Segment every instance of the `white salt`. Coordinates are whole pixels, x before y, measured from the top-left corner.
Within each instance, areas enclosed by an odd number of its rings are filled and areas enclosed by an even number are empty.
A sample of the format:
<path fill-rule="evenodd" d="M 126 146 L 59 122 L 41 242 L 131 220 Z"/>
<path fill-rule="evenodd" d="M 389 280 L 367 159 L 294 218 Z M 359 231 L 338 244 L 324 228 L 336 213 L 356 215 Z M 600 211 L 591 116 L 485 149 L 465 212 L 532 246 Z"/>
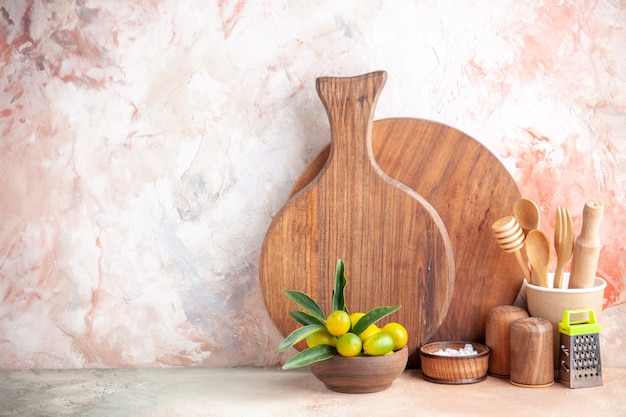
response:
<path fill-rule="evenodd" d="M 441 349 L 434 353 L 435 355 L 446 356 L 470 356 L 477 355 L 478 351 L 475 351 L 472 344 L 468 343 L 464 347 L 457 350 L 450 348 L 444 349 L 446 350 Z"/>

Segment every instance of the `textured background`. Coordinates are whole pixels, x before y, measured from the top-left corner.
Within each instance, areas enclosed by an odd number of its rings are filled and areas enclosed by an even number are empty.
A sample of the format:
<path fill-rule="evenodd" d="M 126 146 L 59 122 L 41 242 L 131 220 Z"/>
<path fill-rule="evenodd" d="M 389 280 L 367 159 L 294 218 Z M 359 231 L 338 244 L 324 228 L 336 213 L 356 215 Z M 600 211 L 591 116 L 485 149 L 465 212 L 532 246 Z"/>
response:
<path fill-rule="evenodd" d="M 592 196 L 605 202 L 599 274 L 609 282 L 603 320 L 603 363 L 624 366 L 626 255 L 626 57 L 626 2 L 622 0 L 486 0 L 232 1 L 101 0 L 63 1 L 27 0 L 0 3 L 0 368 L 28 368 L 271 365 L 283 360 L 272 352 L 281 339 L 266 313 L 258 284 L 258 256 L 264 233 L 305 166 L 329 140 L 328 123 L 313 83 L 321 75 L 349 76 L 383 68 L 390 75 L 377 108 L 376 118 L 405 116 L 432 119 L 461 129 L 488 147 L 508 168 L 524 194 L 541 205 L 544 231 L 552 234 L 556 204 L 570 207 L 578 229 L 583 203 Z"/>

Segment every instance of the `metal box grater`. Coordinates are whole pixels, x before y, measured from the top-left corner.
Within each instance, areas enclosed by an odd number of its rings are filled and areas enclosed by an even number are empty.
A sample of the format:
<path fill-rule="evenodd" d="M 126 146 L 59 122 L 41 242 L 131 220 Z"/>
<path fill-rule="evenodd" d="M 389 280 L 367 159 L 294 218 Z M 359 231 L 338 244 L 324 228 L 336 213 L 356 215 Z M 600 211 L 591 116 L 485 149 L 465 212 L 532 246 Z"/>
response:
<path fill-rule="evenodd" d="M 566 310 L 563 315 L 563 321 L 559 323 L 560 341 L 560 361 L 558 381 L 565 384 L 570 388 L 581 388 L 597 386 L 602 386 L 602 376 L 599 339 L 600 327 L 595 318 L 595 313 L 593 309 L 578 309 L 576 310 Z M 585 314 L 589 319 L 571 321 L 571 315 Z"/>

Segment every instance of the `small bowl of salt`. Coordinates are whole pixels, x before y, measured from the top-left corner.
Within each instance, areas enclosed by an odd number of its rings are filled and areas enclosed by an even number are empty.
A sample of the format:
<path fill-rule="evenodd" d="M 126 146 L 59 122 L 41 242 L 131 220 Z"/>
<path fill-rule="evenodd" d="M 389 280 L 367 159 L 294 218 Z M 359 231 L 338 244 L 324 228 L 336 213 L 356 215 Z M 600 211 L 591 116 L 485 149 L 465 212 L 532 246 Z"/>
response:
<path fill-rule="evenodd" d="M 440 341 L 428 343 L 420 347 L 419 352 L 423 377 L 426 381 L 445 384 L 466 384 L 479 382 L 486 379 L 489 362 L 490 351 L 488 347 L 482 344 L 473 342 L 455 341 Z"/>

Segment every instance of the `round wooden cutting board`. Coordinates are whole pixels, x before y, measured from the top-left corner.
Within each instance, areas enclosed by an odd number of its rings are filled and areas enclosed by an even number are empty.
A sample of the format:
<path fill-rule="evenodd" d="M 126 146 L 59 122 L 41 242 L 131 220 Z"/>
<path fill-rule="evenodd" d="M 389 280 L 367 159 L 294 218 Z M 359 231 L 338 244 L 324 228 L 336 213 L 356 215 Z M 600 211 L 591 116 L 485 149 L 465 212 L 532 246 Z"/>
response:
<path fill-rule="evenodd" d="M 486 315 L 493 306 L 513 304 L 523 280 L 523 274 L 513 256 L 502 251 L 491 234 L 491 224 L 501 216 L 512 215 L 514 203 L 522 196 L 513 179 L 501 162 L 486 148 L 473 138 L 454 128 L 436 122 L 409 118 L 392 118 L 373 122 L 372 137 L 373 154 L 379 166 L 386 174 L 413 189 L 428 201 L 439 213 L 449 234 L 454 253 L 456 272 L 453 297 L 445 320 L 431 340 L 459 340 L 483 342 L 485 337 Z M 308 166 L 295 185 L 291 195 L 296 194 L 316 177 L 328 158 L 330 149 L 326 146 Z"/>
<path fill-rule="evenodd" d="M 266 234 L 260 257 L 260 283 L 269 314 L 280 331 L 286 336 L 298 326 L 289 315 L 289 310 L 300 309 L 283 294 L 283 290 L 299 290 L 316 299 L 326 314 L 330 313 L 336 263 L 339 258 L 344 260 L 347 279 L 346 303 L 351 312 L 362 311 L 385 305 L 402 305 L 401 309 L 387 319 L 405 324 L 409 333 L 409 365 L 418 361 L 417 348 L 435 333 L 446 316 L 452 297 L 455 270 L 451 242 L 441 218 L 429 203 L 413 189 L 390 177 L 380 169 L 372 154 L 371 133 L 374 108 L 387 75 L 382 71 L 355 77 L 343 78 L 324 77 L 317 80 L 317 90 L 329 116 L 331 135 L 331 146 L 323 164 L 300 191 L 292 197 L 275 217 Z"/>

